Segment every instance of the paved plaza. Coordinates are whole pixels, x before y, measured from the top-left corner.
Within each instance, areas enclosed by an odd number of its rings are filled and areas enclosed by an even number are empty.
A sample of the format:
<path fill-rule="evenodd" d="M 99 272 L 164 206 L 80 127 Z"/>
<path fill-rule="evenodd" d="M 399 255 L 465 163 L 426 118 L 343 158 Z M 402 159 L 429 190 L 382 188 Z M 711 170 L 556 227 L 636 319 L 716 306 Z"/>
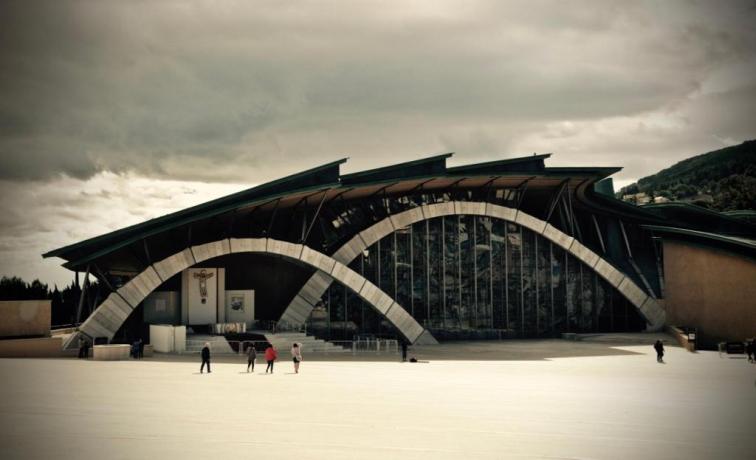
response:
<path fill-rule="evenodd" d="M 0 396 L 0 458 L 136 458 L 253 458 L 344 459 L 437 458 L 704 459 L 756 459 L 756 367 L 741 358 L 720 357 L 716 352 L 691 353 L 668 345 L 665 364 L 657 364 L 651 347 L 544 340 L 480 344 L 470 343 L 414 350 L 422 363 L 398 363 L 395 356 L 306 356 L 299 375 L 294 374 L 289 360 L 277 363 L 274 375 L 266 375 L 260 362 L 252 375 L 244 372 L 243 357 L 228 356 L 214 360 L 212 374 L 200 375 L 197 357 L 158 357 L 142 361 L 100 362 L 65 359 L 0 359 L 1 389 Z"/>

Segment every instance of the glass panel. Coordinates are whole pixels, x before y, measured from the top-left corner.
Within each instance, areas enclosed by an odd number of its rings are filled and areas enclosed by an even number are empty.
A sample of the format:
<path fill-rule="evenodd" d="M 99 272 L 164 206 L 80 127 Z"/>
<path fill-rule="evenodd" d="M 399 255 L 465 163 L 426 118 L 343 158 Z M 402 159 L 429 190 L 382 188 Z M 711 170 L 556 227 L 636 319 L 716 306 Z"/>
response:
<path fill-rule="evenodd" d="M 564 250 L 560 247 L 556 245 L 552 245 L 552 283 L 551 283 L 554 299 L 553 303 L 554 313 L 554 333 L 566 332 L 568 330 L 567 325 L 566 290 L 566 261 L 567 256 Z"/>
<path fill-rule="evenodd" d="M 459 277 L 459 245 L 458 220 L 457 216 L 447 216 L 443 218 L 444 246 L 444 277 L 443 284 L 444 288 L 445 310 L 444 324 L 447 329 L 460 328 L 460 313 L 461 309 L 460 304 Z"/>
<path fill-rule="evenodd" d="M 522 229 L 522 290 L 523 306 L 522 310 L 523 314 L 522 321 L 523 333 L 525 337 L 532 337 L 536 335 L 537 322 L 536 307 L 536 284 L 537 280 L 536 275 L 536 243 L 535 234 L 528 230 Z"/>
<path fill-rule="evenodd" d="M 361 330 L 363 314 L 363 305 L 364 301 L 355 293 L 350 289 L 346 289 L 345 319 L 346 323 L 345 328 L 345 339 L 350 340 L 357 334 L 365 332 Z M 359 273 L 362 269 L 362 257 L 357 257 L 349 264 L 349 268 Z"/>
<path fill-rule="evenodd" d="M 396 253 L 396 293 L 394 300 L 406 309 L 410 314 L 414 315 L 412 308 L 412 239 L 411 226 L 395 231 Z"/>
<path fill-rule="evenodd" d="M 350 266 L 390 295 L 423 325 L 438 332 L 438 337 L 536 337 L 553 336 L 563 332 L 620 331 L 642 330 L 645 326 L 643 319 L 629 302 L 590 268 L 545 238 L 517 225 L 488 217 L 467 215 L 434 218 L 394 232 L 363 252 Z M 320 320 L 310 322 L 317 335 L 338 339 L 351 339 L 355 333 L 393 336 L 397 333 L 389 323 L 369 305 L 342 285 L 335 281 L 323 297 L 323 306 L 318 308 Z M 474 329 L 501 329 L 509 332 L 494 334 L 490 331 L 470 332 Z"/>
<path fill-rule="evenodd" d="M 338 340 L 349 340 L 350 334 L 346 325 L 346 287 L 338 282 L 333 282 L 328 290 L 330 291 L 328 308 L 330 315 L 330 338 Z"/>
<path fill-rule="evenodd" d="M 475 266 L 476 270 L 476 322 L 475 327 L 480 328 L 492 328 L 491 302 L 492 292 L 491 247 L 491 219 L 487 217 L 474 217 L 475 221 L 475 254 L 476 262 Z"/>
<path fill-rule="evenodd" d="M 427 324 L 429 313 L 427 294 L 427 233 L 427 221 L 416 223 L 412 227 L 412 315 L 422 324 Z"/>
<path fill-rule="evenodd" d="M 391 234 L 379 241 L 380 263 L 380 282 L 379 287 L 386 293 L 393 298 L 395 295 L 395 285 L 394 281 L 395 271 L 394 242 L 394 235 Z"/>
<path fill-rule="evenodd" d="M 537 332 L 538 336 L 543 336 L 551 334 L 552 328 L 551 267 L 550 257 L 551 253 L 551 243 L 541 236 L 537 236 L 537 280 L 538 284 L 537 291 Z"/>
<path fill-rule="evenodd" d="M 565 298 L 567 325 L 567 331 L 572 332 L 578 332 L 578 318 L 580 298 L 581 281 L 580 272 L 580 262 L 574 257 L 568 254 L 567 257 L 567 285 Z"/>
<path fill-rule="evenodd" d="M 519 226 L 511 223 L 507 223 L 507 248 L 506 246 L 508 275 L 507 281 L 508 287 L 508 302 L 507 311 L 508 329 L 512 330 L 517 336 L 522 334 L 521 313 L 522 300 L 521 293 L 522 289 L 521 270 L 522 261 L 521 257 L 522 239 Z"/>
<path fill-rule="evenodd" d="M 505 290 L 506 286 L 505 279 L 506 275 L 505 255 L 505 237 L 506 231 L 505 226 L 506 222 L 495 218 L 492 223 L 492 230 L 490 235 L 492 252 L 492 300 L 492 327 L 498 329 L 506 329 L 506 295 Z"/>
<path fill-rule="evenodd" d="M 595 303 L 596 311 L 597 327 L 598 331 L 612 331 L 610 312 L 611 311 L 608 292 L 611 288 L 606 281 L 599 277 L 597 277 L 596 299 Z"/>
<path fill-rule="evenodd" d="M 581 273 L 581 281 L 582 285 L 581 292 L 579 320 L 579 330 L 582 332 L 593 332 L 593 308 L 594 272 L 588 267 L 581 263 L 580 265 Z"/>
<path fill-rule="evenodd" d="M 444 244 L 442 228 L 442 218 L 437 218 L 428 221 L 428 236 L 429 252 L 427 256 L 429 267 L 429 276 L 427 282 L 429 289 L 428 301 L 431 313 L 431 326 L 435 328 L 444 328 L 444 292 L 443 288 L 444 278 Z"/>
<path fill-rule="evenodd" d="M 459 276 L 460 276 L 461 296 L 459 314 L 459 323 L 461 328 L 466 329 L 470 329 L 475 319 L 475 293 L 474 289 L 475 277 L 474 216 L 465 215 L 459 217 L 459 229 L 461 266 Z"/>

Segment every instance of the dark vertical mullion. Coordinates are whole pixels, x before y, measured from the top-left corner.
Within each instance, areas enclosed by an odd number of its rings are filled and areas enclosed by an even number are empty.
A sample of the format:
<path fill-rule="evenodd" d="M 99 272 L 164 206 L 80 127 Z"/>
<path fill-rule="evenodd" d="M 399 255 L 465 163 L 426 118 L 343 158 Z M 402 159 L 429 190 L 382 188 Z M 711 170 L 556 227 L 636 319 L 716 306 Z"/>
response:
<path fill-rule="evenodd" d="M 524 322 L 525 324 L 524 305 L 524 269 L 523 271 L 524 263 L 524 243 L 523 230 L 521 225 L 519 229 L 520 235 L 520 268 L 519 272 L 520 276 L 520 314 L 521 312 L 520 323 L 521 334 L 524 338 L 525 333 Z"/>
<path fill-rule="evenodd" d="M 441 294 L 443 312 L 442 315 L 442 327 L 446 327 L 447 310 L 446 299 L 446 242 L 445 221 L 445 217 L 440 217 L 441 223 L 441 236 L 440 234 L 442 250 L 441 269 L 442 270 L 441 275 L 442 283 Z"/>
<path fill-rule="evenodd" d="M 380 289 L 384 289 L 381 282 L 381 240 L 377 240 L 379 241 L 376 243 L 377 257 L 377 273 L 376 284 Z"/>
<path fill-rule="evenodd" d="M 411 314 L 414 318 L 414 248 L 414 237 L 413 226 L 409 224 L 409 245 L 410 253 L 409 257 L 410 263 L 410 287 L 409 292 L 411 308 Z"/>
<path fill-rule="evenodd" d="M 504 227 L 504 264 L 504 296 L 505 328 L 507 330 L 511 329 L 510 325 L 509 314 L 509 261 L 508 226 L 508 222 L 504 222 Z"/>
<path fill-rule="evenodd" d="M 456 253 L 457 261 L 457 265 L 458 271 L 457 275 L 458 279 L 458 286 L 457 284 L 458 292 L 459 305 L 458 308 L 458 316 L 461 316 L 460 313 L 463 311 L 461 273 L 462 275 L 461 264 L 461 222 L 461 215 L 457 215 L 457 255 Z M 461 328 L 462 319 L 461 317 L 459 319 L 460 326 Z"/>
<path fill-rule="evenodd" d="M 534 307 L 535 319 L 535 327 L 536 335 L 538 335 L 539 327 L 539 283 L 538 262 L 540 254 L 538 248 L 538 235 L 534 233 L 534 267 L 535 271 L 534 275 L 535 285 L 535 303 Z"/>
<path fill-rule="evenodd" d="M 426 243 L 425 248 L 426 259 L 425 257 L 426 265 L 425 269 L 426 277 L 426 290 L 425 294 L 426 298 L 426 306 L 427 316 L 430 325 L 434 324 L 431 319 L 430 298 L 430 255 L 431 247 L 430 249 L 429 226 L 429 220 L 425 220 L 425 229 L 426 237 L 425 239 Z"/>
<path fill-rule="evenodd" d="M 473 227 L 472 235 L 473 271 L 473 310 L 472 315 L 473 328 L 477 328 L 478 324 L 477 313 L 479 307 L 478 294 L 478 278 L 477 255 L 477 223 L 476 216 L 472 216 Z M 468 239 L 470 238 L 468 229 Z"/>
<path fill-rule="evenodd" d="M 393 237 L 393 298 L 395 302 L 398 298 L 398 242 L 397 233 L 395 230 L 392 235 Z"/>
<path fill-rule="evenodd" d="M 494 279 L 493 272 L 493 260 L 494 256 L 492 235 L 494 227 L 494 219 L 490 217 L 490 227 L 488 235 L 489 257 L 489 302 L 488 307 L 489 323 L 489 327 L 493 329 L 494 327 L 494 316 L 493 311 L 494 307 L 493 290 Z"/>
<path fill-rule="evenodd" d="M 569 274 L 568 253 L 569 251 L 565 250 L 564 253 L 564 270 L 563 270 L 565 282 L 564 284 L 565 288 L 564 289 L 565 293 L 564 297 L 565 301 L 565 328 L 566 332 L 570 332 L 570 312 L 568 307 L 569 303 L 569 298 L 568 300 L 569 292 Z"/>
<path fill-rule="evenodd" d="M 550 299 L 551 321 L 551 325 L 550 329 L 553 335 L 555 333 L 556 325 L 555 313 L 554 308 L 554 270 L 553 272 L 554 264 L 553 243 L 549 241 L 549 259 L 550 281 Z"/>
<path fill-rule="evenodd" d="M 360 329 L 363 333 L 365 330 L 365 302 L 360 299 L 360 322 L 361 320 Z M 364 252 L 361 252 L 359 258 L 360 256 L 360 268 L 362 276 L 367 279 L 365 272 L 365 257 Z"/>
<path fill-rule="evenodd" d="M 585 305 L 584 300 L 585 297 L 584 292 L 583 263 L 579 261 L 579 267 L 580 271 L 579 278 L 579 284 L 580 288 L 579 295 L 580 293 L 578 307 L 579 305 L 580 311 L 578 317 L 578 332 L 585 332 L 583 329 L 583 318 Z"/>

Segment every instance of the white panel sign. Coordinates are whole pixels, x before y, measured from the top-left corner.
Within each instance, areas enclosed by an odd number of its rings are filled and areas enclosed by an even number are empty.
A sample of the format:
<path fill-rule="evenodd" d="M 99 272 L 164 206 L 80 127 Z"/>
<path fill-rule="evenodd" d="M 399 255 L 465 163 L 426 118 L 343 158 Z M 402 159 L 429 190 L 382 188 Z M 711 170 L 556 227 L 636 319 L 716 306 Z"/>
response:
<path fill-rule="evenodd" d="M 187 270 L 187 276 L 184 278 L 188 284 L 187 289 L 188 300 L 187 304 L 188 310 L 187 324 L 192 325 L 202 325 L 215 324 L 217 320 L 218 294 L 218 270 L 214 268 L 193 268 Z"/>

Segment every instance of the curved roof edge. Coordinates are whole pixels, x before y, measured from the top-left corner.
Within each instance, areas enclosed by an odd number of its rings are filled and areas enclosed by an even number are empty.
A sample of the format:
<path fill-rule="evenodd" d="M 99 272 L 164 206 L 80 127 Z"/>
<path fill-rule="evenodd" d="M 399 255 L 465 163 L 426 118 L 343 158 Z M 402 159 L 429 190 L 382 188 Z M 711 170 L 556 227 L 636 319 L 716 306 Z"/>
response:
<path fill-rule="evenodd" d="M 724 248 L 742 255 L 744 252 L 751 257 L 756 257 L 756 240 L 752 239 L 725 235 L 681 228 L 652 225 L 642 225 L 642 227 L 653 232 L 654 234 L 667 235 L 677 239 L 688 240 L 706 244 L 708 246 L 712 246 Z"/>
<path fill-rule="evenodd" d="M 338 160 L 198 205 L 43 253 L 43 258 L 60 257 L 65 259 L 74 251 L 86 250 L 90 246 L 99 254 L 107 253 L 112 247 L 95 250 L 99 244 L 107 245 L 114 240 L 133 241 L 173 228 L 244 207 L 262 204 L 295 193 L 303 193 L 334 188 L 358 187 L 420 178 L 467 177 L 479 176 L 484 177 L 530 174 L 558 177 L 581 175 L 590 178 L 584 182 L 592 183 L 619 171 L 618 167 L 565 167 L 546 168 L 543 161 L 552 154 L 534 155 L 452 167 L 446 167 L 446 161 L 453 153 L 439 155 L 360 172 L 340 175 L 340 167 L 348 158 Z"/>

